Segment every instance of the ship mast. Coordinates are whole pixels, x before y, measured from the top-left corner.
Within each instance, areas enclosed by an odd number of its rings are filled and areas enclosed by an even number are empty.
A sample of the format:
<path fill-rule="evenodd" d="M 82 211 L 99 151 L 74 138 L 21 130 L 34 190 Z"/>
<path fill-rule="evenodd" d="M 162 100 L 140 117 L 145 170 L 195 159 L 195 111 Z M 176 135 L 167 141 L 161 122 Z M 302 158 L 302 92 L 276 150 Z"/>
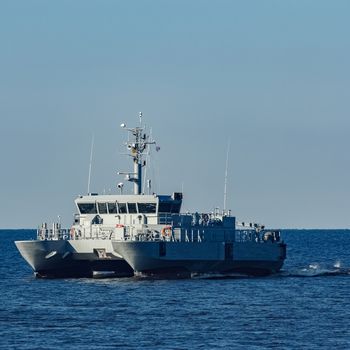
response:
<path fill-rule="evenodd" d="M 155 144 L 155 141 L 151 141 L 146 133 L 144 133 L 145 128 L 142 125 L 142 113 L 140 112 L 139 116 L 140 122 L 140 126 L 133 128 L 127 128 L 126 124 L 121 124 L 121 128 L 127 130 L 132 136 L 131 140 L 127 141 L 125 144 L 130 153 L 129 154 L 133 160 L 133 164 L 134 172 L 118 172 L 119 175 L 125 175 L 125 179 L 128 181 L 133 182 L 134 186 L 134 194 L 138 195 L 142 194 L 142 167 L 146 165 L 146 161 L 143 161 L 143 156 L 146 150 L 148 145 Z"/>

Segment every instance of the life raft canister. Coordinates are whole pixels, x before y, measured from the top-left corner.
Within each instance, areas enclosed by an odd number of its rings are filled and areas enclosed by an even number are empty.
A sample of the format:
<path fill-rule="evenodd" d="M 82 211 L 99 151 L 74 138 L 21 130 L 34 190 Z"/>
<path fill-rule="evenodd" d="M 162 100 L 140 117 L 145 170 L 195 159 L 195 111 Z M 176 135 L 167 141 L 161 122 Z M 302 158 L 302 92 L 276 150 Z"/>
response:
<path fill-rule="evenodd" d="M 172 227 L 170 226 L 166 226 L 164 227 L 163 227 L 161 231 L 161 235 L 164 237 L 171 237 L 172 233 Z"/>

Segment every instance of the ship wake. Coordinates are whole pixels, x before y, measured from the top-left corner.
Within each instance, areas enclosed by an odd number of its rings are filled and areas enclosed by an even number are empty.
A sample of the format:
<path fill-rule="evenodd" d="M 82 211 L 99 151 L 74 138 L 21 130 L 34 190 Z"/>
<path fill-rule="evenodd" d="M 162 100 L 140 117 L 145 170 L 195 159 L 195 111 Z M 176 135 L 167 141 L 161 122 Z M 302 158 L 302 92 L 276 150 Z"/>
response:
<path fill-rule="evenodd" d="M 312 263 L 304 267 L 298 267 L 291 269 L 287 270 L 283 270 L 277 273 L 266 276 L 260 276 L 260 277 L 237 273 L 225 274 L 216 273 L 200 274 L 192 274 L 191 279 L 227 279 L 262 278 L 267 278 L 276 277 L 280 278 L 289 277 L 311 277 L 334 276 L 350 276 L 350 267 L 344 267 L 338 260 L 336 263 L 332 264 L 316 263 Z"/>
<path fill-rule="evenodd" d="M 283 277 L 309 277 L 332 276 L 346 276 L 346 275 L 350 276 L 350 267 L 343 267 L 339 261 L 338 261 L 332 265 L 323 264 L 317 263 L 312 263 L 305 267 L 301 267 L 285 271 L 282 271 L 276 275 Z"/>

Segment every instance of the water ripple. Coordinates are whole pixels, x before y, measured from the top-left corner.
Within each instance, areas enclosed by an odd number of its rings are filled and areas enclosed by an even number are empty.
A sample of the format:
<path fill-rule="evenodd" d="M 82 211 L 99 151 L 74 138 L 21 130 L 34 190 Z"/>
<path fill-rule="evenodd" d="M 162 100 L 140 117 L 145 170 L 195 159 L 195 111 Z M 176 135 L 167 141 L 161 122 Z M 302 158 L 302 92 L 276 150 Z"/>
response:
<path fill-rule="evenodd" d="M 98 280 L 84 279 L 37 280 L 16 251 L 12 241 L 29 234 L 22 231 L 0 232 L 3 251 L 0 260 L 1 285 L 0 308 L 0 348 L 9 349 L 176 349 L 327 349 L 350 349 L 350 337 L 348 323 L 350 312 L 348 305 L 350 285 L 349 273 L 350 259 L 347 248 L 350 244 L 350 235 L 343 232 L 320 233 L 291 231 L 285 234 L 290 251 L 283 272 L 274 276 L 257 278 L 249 278 L 242 276 L 200 276 L 186 280 L 146 280 L 131 278 Z"/>

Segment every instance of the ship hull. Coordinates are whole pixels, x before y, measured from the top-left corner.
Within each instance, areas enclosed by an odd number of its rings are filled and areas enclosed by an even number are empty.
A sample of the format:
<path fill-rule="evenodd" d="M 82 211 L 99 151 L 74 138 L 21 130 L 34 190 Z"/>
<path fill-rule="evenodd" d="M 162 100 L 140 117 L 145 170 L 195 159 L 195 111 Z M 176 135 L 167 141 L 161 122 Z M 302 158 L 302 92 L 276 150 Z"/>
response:
<path fill-rule="evenodd" d="M 266 244 L 249 242 L 241 243 L 207 242 L 128 242 L 113 242 L 114 250 L 124 258 L 134 270 L 137 274 L 146 275 L 168 275 L 170 274 L 182 276 L 194 274 L 213 273 L 222 273 L 226 274 L 235 273 L 257 276 L 262 276 L 272 274 L 277 272 L 282 268 L 285 257 L 285 244 L 267 243 Z"/>
<path fill-rule="evenodd" d="M 31 241 L 16 241 L 15 243 L 19 251 L 22 256 L 32 268 L 36 276 L 40 278 L 94 277 L 95 272 L 108 272 L 108 276 L 123 277 L 133 276 L 133 271 L 126 261 L 113 252 L 112 246 L 109 240 L 87 240 L 83 241 L 53 240 L 35 240 Z"/>

